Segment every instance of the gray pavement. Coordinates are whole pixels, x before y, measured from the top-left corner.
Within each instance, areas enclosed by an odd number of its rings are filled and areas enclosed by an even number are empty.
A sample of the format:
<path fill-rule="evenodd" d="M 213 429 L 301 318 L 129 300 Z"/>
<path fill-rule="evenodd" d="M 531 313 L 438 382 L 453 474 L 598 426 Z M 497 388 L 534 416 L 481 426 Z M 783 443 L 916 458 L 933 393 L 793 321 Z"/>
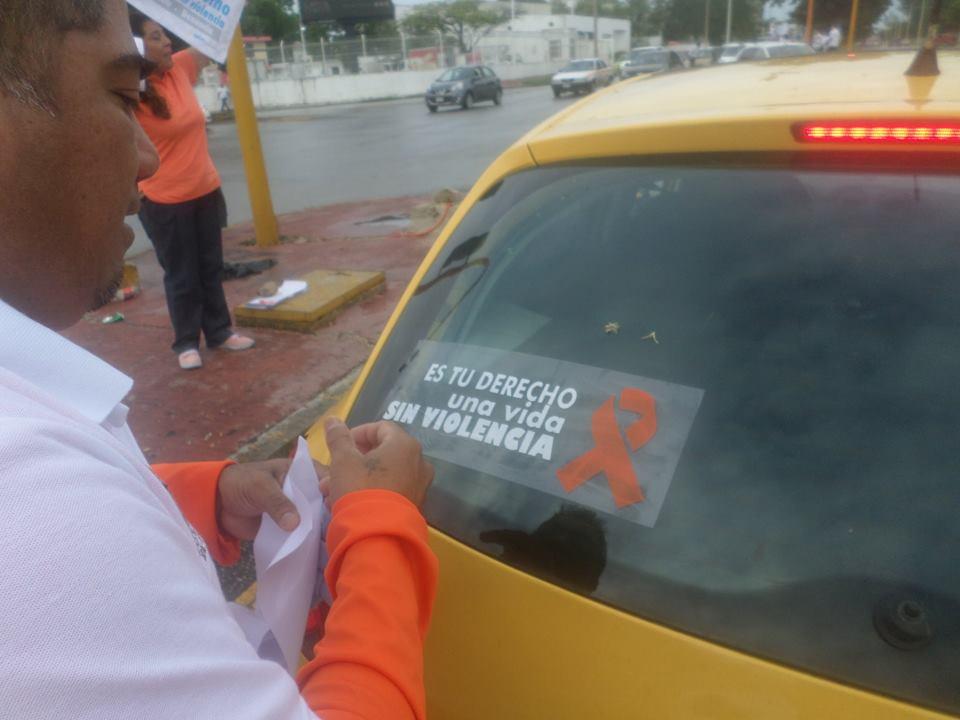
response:
<path fill-rule="evenodd" d="M 444 109 L 430 115 L 421 98 L 301 109 L 265 113 L 259 124 L 276 213 L 280 214 L 333 203 L 428 193 L 444 187 L 468 189 L 492 161 L 526 131 L 572 102 L 573 98 L 554 99 L 549 87 L 506 89 L 502 107 L 484 102 L 467 111 Z M 231 224 L 250 220 L 251 214 L 240 148 L 234 123 L 212 124 L 209 137 L 211 154 L 221 174 Z M 131 256 L 150 248 L 141 228 L 136 227 L 138 238 L 130 252 Z"/>

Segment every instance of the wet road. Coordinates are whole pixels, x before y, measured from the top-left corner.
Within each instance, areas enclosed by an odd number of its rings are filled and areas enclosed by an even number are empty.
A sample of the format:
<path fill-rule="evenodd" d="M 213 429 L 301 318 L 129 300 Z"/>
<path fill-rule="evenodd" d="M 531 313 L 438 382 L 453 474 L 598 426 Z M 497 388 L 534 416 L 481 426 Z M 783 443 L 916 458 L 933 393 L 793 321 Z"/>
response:
<path fill-rule="evenodd" d="M 467 111 L 444 109 L 430 115 L 421 99 L 414 99 L 290 110 L 281 115 L 269 114 L 261 119 L 260 128 L 276 213 L 288 213 L 308 207 L 373 198 L 428 193 L 444 187 L 467 189 L 496 157 L 526 131 L 572 102 L 573 98 L 554 99 L 548 87 L 506 89 L 502 107 L 484 102 Z M 232 224 L 251 218 L 241 154 L 234 124 L 213 124 L 209 134 L 210 150 L 222 178 Z M 131 254 L 149 247 L 138 227 L 138 241 Z"/>

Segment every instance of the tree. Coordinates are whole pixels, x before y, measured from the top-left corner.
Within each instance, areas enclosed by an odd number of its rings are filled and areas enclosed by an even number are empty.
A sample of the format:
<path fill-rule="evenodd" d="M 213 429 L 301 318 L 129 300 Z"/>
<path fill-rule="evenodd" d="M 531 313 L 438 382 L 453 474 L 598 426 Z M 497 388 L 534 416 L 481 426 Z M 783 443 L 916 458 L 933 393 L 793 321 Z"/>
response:
<path fill-rule="evenodd" d="M 500 11 L 482 8 L 478 0 L 453 0 L 449 2 L 433 2 L 417 6 L 401 23 L 403 30 L 412 35 L 441 33 L 455 37 L 462 53 L 470 53 L 477 41 L 487 34 L 494 28 L 507 20 L 506 14 Z"/>
<path fill-rule="evenodd" d="M 383 20 L 379 21 L 369 21 L 356 24 L 357 32 L 363 34 L 368 38 L 379 38 L 383 37 L 396 38 L 398 33 L 398 24 L 393 20 Z"/>
<path fill-rule="evenodd" d="M 244 35 L 269 36 L 275 40 L 291 40 L 299 37 L 299 18 L 293 6 L 293 0 L 249 0 L 241 18 L 241 28 Z"/>
<path fill-rule="evenodd" d="M 630 7 L 625 3 L 620 0 L 597 0 L 598 12 L 599 17 L 617 18 L 626 19 L 630 17 Z M 593 16 L 593 0 L 578 0 L 575 11 L 577 15 Z"/>
<path fill-rule="evenodd" d="M 628 0 L 627 4 L 629 9 L 629 13 L 627 17 L 631 20 L 631 33 L 633 37 L 638 38 L 661 34 L 662 28 L 662 24 L 654 13 L 654 9 L 648 0 Z"/>
<path fill-rule="evenodd" d="M 653 15 L 656 22 L 660 27 L 665 41 L 689 41 L 703 38 L 705 28 L 706 6 L 707 0 L 661 0 L 654 8 Z M 731 39 L 751 40 L 757 37 L 761 29 L 763 0 L 732 0 Z M 721 0 L 710 0 L 710 31 L 709 44 L 714 45 L 720 44 L 725 40 L 726 22 L 726 3 Z M 817 0 L 818 4 L 830 0 Z M 850 0 L 835 0 L 848 2 Z"/>
<path fill-rule="evenodd" d="M 814 28 L 825 32 L 835 25 L 845 33 L 849 25 L 851 10 L 851 0 L 815 0 L 814 11 Z M 872 34 L 873 26 L 886 12 L 891 6 L 891 0 L 860 0 L 859 4 L 856 33 L 856 38 L 862 40 Z M 806 21 L 807 5 L 806 0 L 801 0 L 794 9 L 792 15 L 792 20 L 803 27 Z M 787 0 L 773 0 L 779 5 Z"/>

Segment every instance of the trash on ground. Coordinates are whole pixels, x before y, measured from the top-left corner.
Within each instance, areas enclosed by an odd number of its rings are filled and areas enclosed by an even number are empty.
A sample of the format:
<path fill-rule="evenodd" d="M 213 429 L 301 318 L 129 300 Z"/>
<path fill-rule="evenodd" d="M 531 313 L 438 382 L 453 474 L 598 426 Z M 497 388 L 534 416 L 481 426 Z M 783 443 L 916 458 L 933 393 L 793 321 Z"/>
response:
<path fill-rule="evenodd" d="M 123 287 L 117 290 L 114 296 L 114 301 L 123 302 L 135 298 L 141 293 L 141 288 L 138 286 L 129 286 L 127 287 Z"/>
<path fill-rule="evenodd" d="M 277 260 L 270 258 L 250 261 L 234 262 L 225 262 L 223 266 L 223 280 L 228 280 L 241 278 L 260 273 L 273 267 L 277 264 Z"/>
<path fill-rule="evenodd" d="M 279 289 L 279 285 L 273 281 L 268 281 L 260 287 L 257 293 L 259 297 L 270 297 L 276 294 Z"/>
<path fill-rule="evenodd" d="M 302 293 L 307 290 L 308 284 L 306 281 L 296 280 L 284 280 L 274 295 L 266 297 L 257 297 L 245 303 L 245 307 L 256 309 L 270 309 L 293 297 Z"/>
<path fill-rule="evenodd" d="M 112 324 L 121 322 L 125 320 L 125 316 L 121 313 L 118 312 L 104 317 L 101 321 L 102 324 Z"/>

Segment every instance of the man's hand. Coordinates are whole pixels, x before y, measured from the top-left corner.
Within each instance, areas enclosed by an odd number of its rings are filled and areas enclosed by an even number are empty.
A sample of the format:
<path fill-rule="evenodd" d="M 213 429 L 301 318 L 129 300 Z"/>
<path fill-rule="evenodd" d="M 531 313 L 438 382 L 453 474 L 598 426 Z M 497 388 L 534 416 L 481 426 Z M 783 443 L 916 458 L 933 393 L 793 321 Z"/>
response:
<path fill-rule="evenodd" d="M 262 514 L 266 513 L 285 531 L 292 531 L 299 525 L 300 519 L 293 503 L 281 491 L 291 460 L 279 459 L 267 461 L 232 465 L 226 468 L 221 474 L 218 486 L 218 519 L 222 531 L 240 540 L 253 540 L 259 530 Z M 319 477 L 325 478 L 326 468 L 316 464 Z"/>
<path fill-rule="evenodd" d="M 327 445 L 331 454 L 328 486 L 331 505 L 347 493 L 368 489 L 381 489 L 400 493 L 419 507 L 434 476 L 433 466 L 423 458 L 420 444 L 397 425 L 383 421 L 359 426 L 351 430 L 338 419 L 330 419 L 325 424 Z"/>

